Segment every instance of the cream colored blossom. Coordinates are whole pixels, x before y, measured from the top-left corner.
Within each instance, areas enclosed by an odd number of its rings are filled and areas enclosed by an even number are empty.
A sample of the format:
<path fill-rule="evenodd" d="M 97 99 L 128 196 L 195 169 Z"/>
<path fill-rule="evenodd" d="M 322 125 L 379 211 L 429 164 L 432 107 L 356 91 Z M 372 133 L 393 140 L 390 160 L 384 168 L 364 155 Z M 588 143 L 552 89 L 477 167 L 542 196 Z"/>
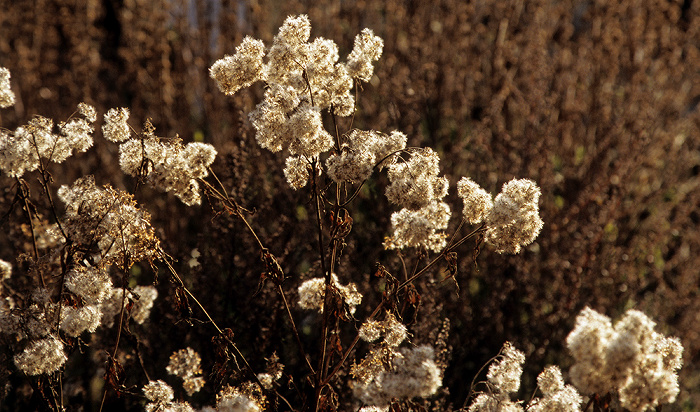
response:
<path fill-rule="evenodd" d="M 539 205 L 540 189 L 533 181 L 525 179 L 513 179 L 505 184 L 500 194 L 496 196 L 492 207 L 486 218 L 486 227 L 485 240 L 496 248 L 497 253 L 507 253 L 516 254 L 525 246 L 533 242 L 542 228 L 543 222 L 539 215 Z"/>
<path fill-rule="evenodd" d="M 36 375 L 49 373 L 57 371 L 65 362 L 68 359 L 63 350 L 63 343 L 56 337 L 52 335 L 43 339 L 31 341 L 25 349 L 14 357 L 14 362 L 18 369 L 29 375 Z"/>

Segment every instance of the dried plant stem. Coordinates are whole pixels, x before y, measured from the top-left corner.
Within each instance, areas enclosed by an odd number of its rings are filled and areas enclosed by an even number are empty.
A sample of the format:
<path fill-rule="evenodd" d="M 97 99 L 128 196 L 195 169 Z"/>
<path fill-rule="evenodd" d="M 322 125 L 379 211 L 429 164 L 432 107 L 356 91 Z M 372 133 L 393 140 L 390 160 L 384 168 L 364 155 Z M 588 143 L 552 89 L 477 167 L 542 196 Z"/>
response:
<path fill-rule="evenodd" d="M 262 388 L 264 388 L 262 384 L 257 377 L 257 375 L 245 357 L 234 342 L 228 337 L 212 318 L 204 307 L 185 285 L 181 278 L 177 273 L 168 260 L 164 252 L 161 251 L 162 259 L 171 274 L 178 284 L 195 303 L 200 308 L 214 328 L 215 328 L 219 335 L 223 337 L 235 351 L 238 356 L 242 359 L 247 369 L 257 384 Z"/>
<path fill-rule="evenodd" d="M 28 187 L 26 183 L 23 179 L 17 178 L 18 190 L 18 196 L 22 199 L 23 203 L 23 210 L 25 214 L 30 227 L 32 244 L 35 259 L 38 259 L 38 248 L 36 243 L 35 230 L 33 220 L 31 215 L 29 201 L 28 199 L 29 195 L 29 191 Z M 46 288 L 46 283 L 42 272 L 39 272 L 41 287 Z"/>
<path fill-rule="evenodd" d="M 473 231 L 456 242 L 446 247 L 431 261 L 424 267 L 398 286 L 396 291 L 398 292 L 404 288 L 423 274 L 447 255 L 447 253 L 451 252 L 458 247 L 467 240 L 473 237 L 485 228 L 485 224 L 483 224 Z"/>
<path fill-rule="evenodd" d="M 305 352 L 293 317 L 285 295 L 281 285 L 277 285 L 278 287 L 278 291 L 281 297 L 290 321 L 293 331 L 299 347 L 300 353 L 302 357 L 305 361 L 312 375 L 316 373 L 311 363 L 309 358 Z"/>

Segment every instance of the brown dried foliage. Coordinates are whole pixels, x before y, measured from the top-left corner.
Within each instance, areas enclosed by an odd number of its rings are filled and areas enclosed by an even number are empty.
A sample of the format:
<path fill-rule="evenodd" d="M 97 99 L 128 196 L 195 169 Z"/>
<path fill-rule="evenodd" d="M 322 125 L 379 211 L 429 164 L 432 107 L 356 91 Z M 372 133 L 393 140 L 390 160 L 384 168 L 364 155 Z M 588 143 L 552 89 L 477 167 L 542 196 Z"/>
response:
<path fill-rule="evenodd" d="M 361 89 L 353 127 L 405 131 L 411 145 L 430 146 L 441 152 L 442 169 L 455 182 L 464 174 L 494 193 L 513 176 L 534 179 L 542 189 L 541 213 L 546 226 L 534 245 L 517 257 L 505 258 L 482 247 L 476 266 L 466 253 L 445 265 L 460 287 L 458 295 L 452 282 L 441 282 L 445 267 L 415 284 L 420 306 L 411 331 L 417 344 L 439 328 L 445 316 L 451 319 L 449 346 L 454 347 L 444 380 L 443 403 L 461 406 L 475 371 L 508 339 L 528 354 L 524 388 L 531 391 L 536 374 L 548 363 L 566 364 L 568 358 L 562 343 L 580 309 L 587 305 L 614 317 L 631 306 L 649 313 L 663 332 L 679 336 L 685 347 L 679 403 L 692 410 L 700 405 L 700 347 L 698 277 L 700 239 L 695 228 L 700 220 L 700 8 L 698 0 L 626 0 L 389 1 L 361 2 L 307 1 L 196 2 L 126 0 L 122 1 L 0 1 L 0 65 L 10 69 L 17 105 L 2 112 L 2 126 L 12 129 L 35 114 L 65 119 L 80 100 L 96 105 L 99 114 L 114 106 L 130 106 L 135 127 L 150 116 L 160 133 L 211 142 L 221 151 L 215 167 L 227 189 L 254 213 L 248 217 L 288 278 L 282 285 L 292 291 L 301 280 L 322 274 L 314 255 L 313 205 L 306 192 L 287 189 L 282 177 L 282 157 L 258 150 L 246 116 L 263 90 L 259 86 L 230 98 L 217 91 L 206 70 L 215 60 L 232 51 L 246 33 L 269 42 L 286 14 L 309 13 L 313 34 L 336 40 L 344 57 L 350 50 L 355 33 L 368 26 L 385 40 L 384 53 L 377 66 L 376 79 Z M 194 246 L 202 252 L 202 268 L 192 269 L 191 289 L 223 324 L 233 326 L 244 353 L 262 371 L 265 357 L 276 350 L 289 375 L 302 376 L 303 367 L 273 281 L 263 285 L 255 297 L 261 271 L 277 276 L 277 266 L 258 261 L 259 247 L 234 217 L 220 217 L 206 207 L 189 210 L 170 197 L 141 188 L 135 198 L 147 204 L 164 241 L 164 249 L 185 260 Z M 368 184 L 343 221 L 334 224 L 333 234 L 346 242 L 337 269 L 364 291 L 377 290 L 385 281 L 369 276 L 378 260 L 396 274 L 422 257 L 401 259 L 379 250 L 392 210 L 382 196 L 383 176 Z M 141 330 L 141 351 L 151 356 L 153 371 L 163 369 L 170 353 L 186 343 L 203 351 L 227 348 L 221 342 L 212 345 L 210 332 L 181 322 L 171 329 Z M 114 146 L 97 138 L 95 155 L 55 167 L 56 182 L 65 183 L 90 171 L 102 183 L 134 188 L 117 170 Z M 183 316 L 170 308 L 183 304 L 182 295 L 161 283 L 161 296 L 168 296 L 151 315 L 175 322 Z M 14 245 L 3 244 L 3 259 L 14 260 L 19 238 L 30 251 L 19 227 L 4 223 Z M 315 315 L 297 313 L 304 343 L 316 342 Z M 227 383 L 231 375 L 229 355 L 216 359 L 217 381 Z M 2 213 L 9 209 L 14 193 L 3 176 Z M 364 308 L 374 307 L 382 295 L 365 293 Z M 22 406 L 21 382 L 13 382 L 18 389 L 8 399 Z M 22 222 L 21 211 L 14 209 L 11 221 Z M 340 403 L 349 394 L 339 389 Z"/>

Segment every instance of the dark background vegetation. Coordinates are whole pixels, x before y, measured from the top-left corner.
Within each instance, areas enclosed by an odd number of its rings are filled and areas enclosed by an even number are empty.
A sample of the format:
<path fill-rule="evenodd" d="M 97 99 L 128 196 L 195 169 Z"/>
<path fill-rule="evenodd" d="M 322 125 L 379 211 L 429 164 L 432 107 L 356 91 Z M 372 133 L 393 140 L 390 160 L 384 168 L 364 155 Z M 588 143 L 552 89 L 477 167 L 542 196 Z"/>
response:
<path fill-rule="evenodd" d="M 671 409 L 700 409 L 700 234 L 700 0 L 608 0 L 278 1 L 183 1 L 145 0 L 27 1 L 1 0 L 0 5 L 0 65 L 10 69 L 17 105 L 0 111 L 1 126 L 12 130 L 38 113 L 58 121 L 68 118 L 80 100 L 95 105 L 100 116 L 112 107 L 130 106 L 135 129 L 150 116 L 159 135 L 213 143 L 220 151 L 214 169 L 243 205 L 256 211 L 250 220 L 290 277 L 283 286 L 293 296 L 300 281 L 319 274 L 309 190 L 290 190 L 282 177 L 284 155 L 259 150 L 246 115 L 262 96 L 262 84 L 228 97 L 218 91 L 207 70 L 216 59 L 231 53 L 246 34 L 269 43 L 287 14 L 309 14 L 313 35 L 336 40 L 343 60 L 361 29 L 371 27 L 386 43 L 373 80 L 361 89 L 353 127 L 407 133 L 410 145 L 434 147 L 442 157 L 442 172 L 450 178 L 454 228 L 462 210 L 453 188 L 460 176 L 469 176 L 494 194 L 512 177 L 534 179 L 542 189 L 541 213 L 545 226 L 537 241 L 518 256 L 502 256 L 485 247 L 474 264 L 469 244 L 460 252 L 458 288 L 438 270 L 416 283 L 423 302 L 412 328 L 414 343 L 431 343 L 445 318 L 450 319 L 449 354 L 443 389 L 433 402 L 434 410 L 462 407 L 476 371 L 509 339 L 527 355 L 522 396 L 528 400 L 537 374 L 548 364 L 570 365 L 563 343 L 579 311 L 587 305 L 614 318 L 630 308 L 640 309 L 658 322 L 657 331 L 680 337 L 685 348 L 679 400 Z M 282 303 L 270 284 L 254 296 L 263 269 L 256 246 L 239 221 L 228 215 L 216 216 L 208 203 L 188 209 L 172 196 L 140 188 L 135 197 L 152 214 L 167 251 L 177 258 L 187 283 L 221 325 L 232 328 L 239 346 L 259 371 L 274 350 L 292 374 L 302 371 Z M 160 295 L 148 327 L 135 327 L 123 346 L 129 384 L 141 386 L 147 381 L 135 357 L 136 337 L 150 377 L 169 380 L 164 369 L 171 352 L 189 345 L 202 353 L 205 376 L 212 372 L 212 328 L 196 322 L 190 327 L 174 309 L 174 289 L 163 273 L 158 278 Z M 379 300 L 381 283 L 370 276 L 377 261 L 400 277 L 400 264 L 395 253 L 382 252 L 381 241 L 389 233 L 392 208 L 382 195 L 386 177 L 376 175 L 350 210 L 356 222 L 338 271 L 343 283 L 354 280 L 366 297 L 356 315 L 361 321 Z M 117 146 L 96 135 L 95 148 L 51 169 L 58 185 L 91 172 L 99 182 L 133 191 L 134 183 L 119 172 Z M 100 398 L 101 351 L 113 345 L 114 336 L 106 332 L 93 339 L 66 375 L 64 386 L 73 391 L 65 403 L 93 408 Z M 4 224 L 1 258 L 11 261 L 29 245 L 17 232 L 23 217 L 18 212 L 16 222 Z M 16 411 L 30 404 L 26 383 L 15 376 L 4 392 L 3 409 Z M 300 311 L 294 313 L 309 348 L 316 348 L 316 317 Z M 111 409 L 138 407 L 133 397 L 107 397 Z M 14 194 L 11 180 L 2 176 L 3 214 Z M 214 384 L 193 398 L 193 404 L 213 404 Z M 193 247 L 202 252 L 201 267 L 189 270 L 186 263 Z M 140 285 L 152 283 L 155 275 L 146 268 L 133 274 Z M 340 387 L 341 403 L 349 404 L 347 389 Z M 406 252 L 407 265 L 421 258 Z M 351 125 L 343 118 L 341 132 Z"/>

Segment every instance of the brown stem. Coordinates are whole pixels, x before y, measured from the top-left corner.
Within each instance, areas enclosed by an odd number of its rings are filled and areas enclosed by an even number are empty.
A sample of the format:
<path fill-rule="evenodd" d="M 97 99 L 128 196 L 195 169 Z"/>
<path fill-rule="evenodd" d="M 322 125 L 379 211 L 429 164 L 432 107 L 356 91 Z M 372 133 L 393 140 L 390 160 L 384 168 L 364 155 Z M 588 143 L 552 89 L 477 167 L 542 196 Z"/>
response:
<path fill-rule="evenodd" d="M 304 351 L 300 336 L 293 317 L 285 295 L 281 285 L 277 285 L 278 287 L 278 291 L 282 299 L 290 321 L 296 339 L 299 347 L 300 353 L 302 357 L 305 361 L 312 374 L 316 374 L 314 369 L 310 362 L 309 358 Z"/>
<path fill-rule="evenodd" d="M 18 188 L 18 194 L 21 198 L 24 205 L 23 209 L 30 226 L 32 243 L 35 260 L 36 258 L 38 261 L 38 248 L 36 242 L 35 231 L 33 221 L 30 210 L 28 199 L 28 190 L 26 182 L 21 179 L 17 178 Z M 46 283 L 42 272 L 40 271 L 40 280 L 42 288 L 46 288 Z"/>

